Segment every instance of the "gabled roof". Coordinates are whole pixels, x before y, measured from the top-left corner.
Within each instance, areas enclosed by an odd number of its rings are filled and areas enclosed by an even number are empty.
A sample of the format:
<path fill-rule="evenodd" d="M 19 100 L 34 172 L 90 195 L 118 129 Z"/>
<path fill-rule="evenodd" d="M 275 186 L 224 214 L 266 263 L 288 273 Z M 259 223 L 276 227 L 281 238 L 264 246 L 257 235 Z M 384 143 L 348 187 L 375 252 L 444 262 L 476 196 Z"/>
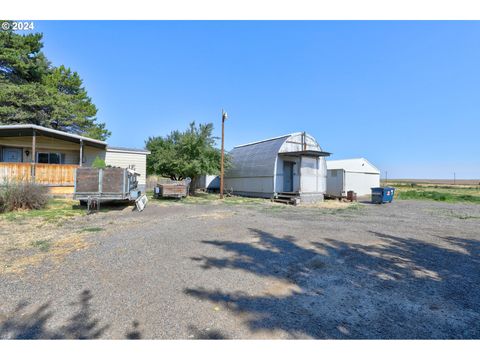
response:
<path fill-rule="evenodd" d="M 56 138 L 63 140 L 76 142 L 80 144 L 81 140 L 84 144 L 96 147 L 105 148 L 107 144 L 106 142 L 86 137 L 79 135 L 66 132 L 32 124 L 19 124 L 17 125 L 0 125 L 0 136 L 7 136 L 11 137 L 16 136 L 32 136 L 34 131 L 36 134 Z"/>
<path fill-rule="evenodd" d="M 376 174 L 380 174 L 380 170 L 377 168 L 366 159 L 362 157 L 362 158 L 347 159 L 339 160 L 327 160 L 327 169 L 329 170 L 342 169 L 348 172 L 371 173 Z"/>

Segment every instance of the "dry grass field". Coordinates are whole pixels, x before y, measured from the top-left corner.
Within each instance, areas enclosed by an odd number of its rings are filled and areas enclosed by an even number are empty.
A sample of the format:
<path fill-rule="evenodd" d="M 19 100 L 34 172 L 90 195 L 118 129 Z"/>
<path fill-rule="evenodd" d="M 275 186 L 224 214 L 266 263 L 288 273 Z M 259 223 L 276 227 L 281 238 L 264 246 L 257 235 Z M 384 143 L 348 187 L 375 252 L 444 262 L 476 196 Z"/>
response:
<path fill-rule="evenodd" d="M 386 182 L 391 183 L 396 183 L 411 184 L 411 183 L 431 185 L 455 185 L 462 186 L 460 185 L 475 186 L 480 186 L 480 179 L 455 179 L 457 180 L 450 179 L 390 179 Z"/>

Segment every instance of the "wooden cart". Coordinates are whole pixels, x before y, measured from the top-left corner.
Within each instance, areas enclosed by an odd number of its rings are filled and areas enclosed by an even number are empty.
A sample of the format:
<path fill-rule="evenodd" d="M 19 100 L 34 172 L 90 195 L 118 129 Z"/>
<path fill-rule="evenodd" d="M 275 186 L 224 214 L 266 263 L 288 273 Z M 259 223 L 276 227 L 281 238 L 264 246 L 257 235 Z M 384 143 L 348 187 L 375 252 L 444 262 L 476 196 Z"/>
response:
<path fill-rule="evenodd" d="M 158 198 L 162 197 L 179 198 L 186 197 L 189 191 L 190 179 L 187 179 L 182 181 L 172 181 L 168 183 L 157 184 L 157 185 L 154 189 L 154 197 Z"/>

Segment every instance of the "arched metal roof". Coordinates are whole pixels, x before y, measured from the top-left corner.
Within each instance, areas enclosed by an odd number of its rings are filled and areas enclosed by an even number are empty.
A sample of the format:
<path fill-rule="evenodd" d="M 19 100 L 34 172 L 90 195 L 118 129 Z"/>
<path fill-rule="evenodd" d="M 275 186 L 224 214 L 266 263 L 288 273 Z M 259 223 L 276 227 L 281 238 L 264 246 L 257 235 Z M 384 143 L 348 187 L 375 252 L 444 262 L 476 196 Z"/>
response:
<path fill-rule="evenodd" d="M 301 153 L 307 154 L 309 151 L 311 156 L 325 156 L 329 153 L 324 153 L 317 142 L 314 137 L 306 133 L 298 132 L 247 144 L 237 146 L 229 153 L 232 159 L 232 168 L 226 173 L 226 177 L 233 177 L 237 178 L 246 177 L 272 177 L 275 173 L 276 160 L 279 153 L 283 155 L 298 155 Z"/>

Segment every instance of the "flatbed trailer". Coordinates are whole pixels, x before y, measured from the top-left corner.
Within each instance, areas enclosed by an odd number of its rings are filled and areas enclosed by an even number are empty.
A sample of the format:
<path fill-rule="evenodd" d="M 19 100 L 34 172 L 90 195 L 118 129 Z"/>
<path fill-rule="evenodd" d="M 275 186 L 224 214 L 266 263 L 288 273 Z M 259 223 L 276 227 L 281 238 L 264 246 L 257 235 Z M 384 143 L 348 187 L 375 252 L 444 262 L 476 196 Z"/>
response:
<path fill-rule="evenodd" d="M 139 210 L 143 209 L 147 202 L 146 197 L 138 188 L 138 177 L 140 174 L 134 170 L 129 168 L 111 167 L 103 168 L 81 167 L 76 169 L 74 183 L 74 199 L 79 200 L 82 204 L 86 204 L 89 210 L 94 207 L 98 209 L 101 202 L 114 201 L 135 201 Z"/>

